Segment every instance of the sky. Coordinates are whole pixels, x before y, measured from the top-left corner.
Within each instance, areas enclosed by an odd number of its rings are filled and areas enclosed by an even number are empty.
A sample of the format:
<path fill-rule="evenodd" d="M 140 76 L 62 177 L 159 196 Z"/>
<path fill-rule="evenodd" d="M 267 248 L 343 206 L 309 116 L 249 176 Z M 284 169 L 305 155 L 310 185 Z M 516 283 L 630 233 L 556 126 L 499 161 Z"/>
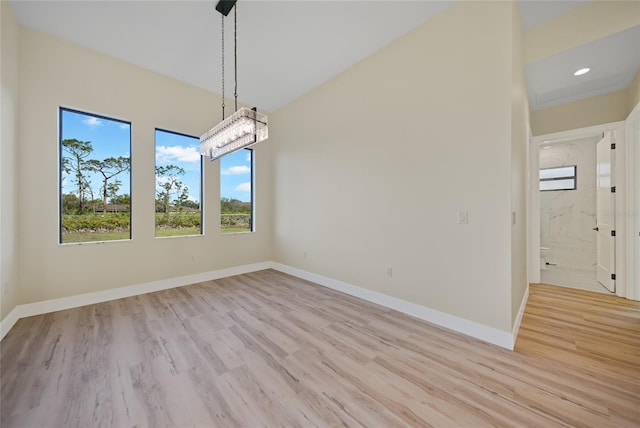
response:
<path fill-rule="evenodd" d="M 93 150 L 85 160 L 93 159 L 103 160 L 109 157 L 117 157 L 121 156 L 130 157 L 131 147 L 130 143 L 131 137 L 131 127 L 129 123 L 62 109 L 61 114 L 61 141 L 67 139 L 74 139 L 91 142 Z M 118 194 L 130 194 L 130 172 L 123 172 L 116 177 L 122 184 Z M 100 199 L 100 189 L 102 182 L 101 175 L 93 173 L 89 175 L 95 199 Z M 70 193 L 78 188 L 72 181 L 72 176 L 62 173 L 62 193 Z M 110 183 L 114 182 L 113 178 Z"/>
<path fill-rule="evenodd" d="M 156 167 L 163 166 L 174 165 L 182 168 L 186 172 L 178 179 L 189 188 L 189 200 L 200 202 L 200 183 L 202 159 L 199 149 L 199 138 L 156 129 L 155 139 Z M 161 189 L 156 186 L 156 191 Z"/>
<path fill-rule="evenodd" d="M 244 202 L 251 202 L 251 186 L 252 182 L 251 178 L 252 154 L 252 149 L 243 149 L 220 158 L 220 165 L 221 177 L 220 181 L 221 185 L 220 193 L 222 197 L 237 199 Z"/>
<path fill-rule="evenodd" d="M 102 160 L 108 157 L 131 156 L 131 125 L 125 122 L 63 109 L 61 115 L 61 139 L 77 139 L 83 141 L 90 141 L 94 150 L 88 158 Z M 156 166 L 176 165 L 184 169 L 185 173 L 180 179 L 189 189 L 190 200 L 200 201 L 200 180 L 202 160 L 199 150 L 199 138 L 156 129 L 155 140 Z M 242 149 L 219 159 L 221 176 L 220 183 L 220 197 L 232 198 L 247 202 L 251 201 L 251 168 L 252 162 L 250 149 Z M 124 172 L 116 177 L 123 183 L 118 194 L 130 194 L 130 173 Z M 76 189 L 69 177 L 63 174 L 62 193 L 69 193 Z M 98 192 L 102 181 L 96 176 L 92 180 L 95 198 L 99 198 Z"/>
<path fill-rule="evenodd" d="M 195 201 L 199 200 L 200 154 L 199 138 L 157 130 L 156 135 L 156 166 L 176 165 L 184 169 L 186 174 L 180 180 L 189 187 L 190 199 Z M 221 198 L 232 198 L 247 202 L 251 201 L 251 150 L 243 149 L 225 156 L 219 159 L 221 176 L 220 181 L 220 190 Z M 205 161 L 209 161 L 205 156 Z"/>

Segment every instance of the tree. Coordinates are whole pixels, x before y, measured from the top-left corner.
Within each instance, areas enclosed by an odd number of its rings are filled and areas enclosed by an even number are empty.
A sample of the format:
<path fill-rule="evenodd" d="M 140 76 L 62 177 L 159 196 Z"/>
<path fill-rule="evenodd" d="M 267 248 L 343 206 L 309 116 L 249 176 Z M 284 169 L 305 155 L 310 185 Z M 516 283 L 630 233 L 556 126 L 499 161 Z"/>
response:
<path fill-rule="evenodd" d="M 93 159 L 87 161 L 87 169 L 94 172 L 99 173 L 102 177 L 103 182 L 101 187 L 103 206 L 103 213 L 107 213 L 107 200 L 109 193 L 109 180 L 126 171 L 130 171 L 130 158 L 121 156 L 117 158 L 110 157 L 101 161 Z"/>
<path fill-rule="evenodd" d="M 180 211 L 186 206 L 189 200 L 189 190 L 188 186 L 184 185 L 181 189 L 177 200 L 174 201 L 175 205 L 178 206 Z"/>
<path fill-rule="evenodd" d="M 77 209 L 79 204 L 79 199 L 75 194 L 69 193 L 71 194 L 62 194 L 62 201 L 63 213 L 68 214 L 74 213 Z"/>
<path fill-rule="evenodd" d="M 86 195 L 91 186 L 86 175 L 86 158 L 92 153 L 93 149 L 90 141 L 82 141 L 75 139 L 66 139 L 61 142 L 63 152 L 62 163 L 62 169 L 67 174 L 73 174 L 74 177 L 72 181 L 77 187 L 78 207 L 78 212 L 82 213 L 85 208 Z"/>
<path fill-rule="evenodd" d="M 182 206 L 184 207 L 193 209 L 198 210 L 200 209 L 200 205 L 198 201 L 189 200 L 189 199 L 182 202 Z"/>
<path fill-rule="evenodd" d="M 124 194 L 120 195 L 116 195 L 112 197 L 111 196 L 110 203 L 113 204 L 122 205 L 126 206 L 130 206 L 131 202 L 131 198 L 129 194 Z"/>
<path fill-rule="evenodd" d="M 168 165 L 166 166 L 156 166 L 156 182 L 158 187 L 157 192 L 159 202 L 162 204 L 165 213 L 169 214 L 170 203 L 172 194 L 176 193 L 176 200 L 179 200 L 180 196 L 180 192 L 183 187 L 185 187 L 179 179 L 179 177 L 185 174 L 184 169 L 175 165 Z"/>
<path fill-rule="evenodd" d="M 119 190 L 122 184 L 122 182 L 121 181 L 116 179 L 115 182 L 109 183 L 107 186 L 107 190 L 108 196 L 111 201 L 111 203 L 115 205 L 115 210 L 117 213 L 117 203 L 113 202 L 113 201 L 117 196 Z"/>
<path fill-rule="evenodd" d="M 227 198 L 223 197 L 221 200 L 221 213 L 227 214 L 236 213 L 251 213 L 251 204 L 248 202 L 243 202 L 237 199 L 233 198 Z"/>

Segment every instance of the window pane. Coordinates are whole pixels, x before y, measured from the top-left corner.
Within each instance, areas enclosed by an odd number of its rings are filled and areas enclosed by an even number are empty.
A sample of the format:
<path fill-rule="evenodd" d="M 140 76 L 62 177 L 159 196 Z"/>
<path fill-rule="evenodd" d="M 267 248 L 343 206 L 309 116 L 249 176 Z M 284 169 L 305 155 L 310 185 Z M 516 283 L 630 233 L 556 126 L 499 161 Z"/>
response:
<path fill-rule="evenodd" d="M 221 229 L 223 233 L 245 232 L 249 232 L 253 231 L 253 206 L 252 202 L 253 196 L 252 149 L 243 149 L 220 158 L 221 184 L 220 194 L 221 196 Z"/>
<path fill-rule="evenodd" d="M 575 185 L 575 179 L 566 179 L 562 180 L 558 180 L 540 181 L 540 191 L 559 190 L 574 190 L 576 186 Z"/>
<path fill-rule="evenodd" d="M 61 108 L 60 115 L 60 243 L 119 240 L 131 238 L 131 219 L 130 172 L 131 124 L 123 121 Z"/>
<path fill-rule="evenodd" d="M 540 170 L 540 179 L 559 178 L 571 177 L 575 177 L 575 172 L 576 166 L 565 166 L 567 167 L 548 168 Z"/>
<path fill-rule="evenodd" d="M 155 223 L 156 237 L 196 235 L 202 234 L 201 188 L 202 180 L 202 158 L 199 152 L 199 138 L 157 129 L 155 134 L 156 148 L 156 208 Z"/>

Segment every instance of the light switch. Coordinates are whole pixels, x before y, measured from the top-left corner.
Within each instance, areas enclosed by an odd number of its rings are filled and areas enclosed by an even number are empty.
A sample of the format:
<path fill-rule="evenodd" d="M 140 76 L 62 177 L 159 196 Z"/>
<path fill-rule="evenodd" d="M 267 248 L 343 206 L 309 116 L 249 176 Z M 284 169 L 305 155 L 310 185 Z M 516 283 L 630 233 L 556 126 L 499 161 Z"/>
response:
<path fill-rule="evenodd" d="M 466 211 L 458 211 L 458 224 L 468 224 L 468 212 Z"/>

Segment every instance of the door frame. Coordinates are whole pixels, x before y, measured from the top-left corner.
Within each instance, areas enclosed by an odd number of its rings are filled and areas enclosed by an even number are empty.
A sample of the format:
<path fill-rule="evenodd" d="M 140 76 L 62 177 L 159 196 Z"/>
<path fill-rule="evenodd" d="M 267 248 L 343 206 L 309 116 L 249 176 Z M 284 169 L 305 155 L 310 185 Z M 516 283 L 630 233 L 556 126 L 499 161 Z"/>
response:
<path fill-rule="evenodd" d="M 610 192 L 615 185 L 615 177 L 611 177 L 611 173 L 615 174 L 615 154 L 616 150 L 612 150 L 612 145 L 616 142 L 612 132 L 605 132 L 600 140 L 596 142 L 596 205 L 595 228 L 596 234 L 595 238 L 596 248 L 596 273 L 597 279 L 608 291 L 613 293 L 617 292 L 616 281 L 612 274 L 616 272 L 615 262 L 616 258 L 615 248 L 616 238 L 614 232 L 619 221 L 615 216 L 607 215 L 607 213 L 616 212 L 616 193 Z M 601 183 L 602 175 L 601 165 L 605 160 L 608 164 L 608 171 L 604 172 L 608 175 L 604 183 Z"/>
<path fill-rule="evenodd" d="M 611 131 L 616 145 L 616 151 L 613 162 L 614 174 L 614 185 L 623 191 L 616 192 L 616 239 L 615 246 L 616 258 L 615 262 L 616 284 L 616 295 L 627 298 L 627 279 L 629 263 L 635 264 L 635 261 L 629 260 L 626 242 L 626 232 L 629 222 L 622 218 L 626 212 L 626 203 L 630 193 L 635 190 L 629 188 L 626 173 L 627 168 L 628 150 L 625 140 L 626 126 L 624 120 L 610 123 L 588 127 L 536 136 L 531 139 L 529 158 L 529 185 L 527 227 L 529 232 L 528 249 L 529 258 L 528 263 L 528 279 L 530 283 L 540 283 L 540 259 L 539 255 L 540 241 L 540 213 L 539 174 L 540 145 L 552 142 L 556 143 L 590 137 L 601 136 L 605 132 Z"/>
<path fill-rule="evenodd" d="M 628 261 L 627 270 L 628 285 L 626 298 L 640 300 L 640 103 L 638 103 L 627 118 L 626 122 L 627 160 L 626 164 L 627 172 L 627 184 L 628 188 L 627 197 L 627 225 L 629 232 L 629 238 L 627 244 L 627 257 Z M 631 128 L 636 127 L 635 131 Z"/>

